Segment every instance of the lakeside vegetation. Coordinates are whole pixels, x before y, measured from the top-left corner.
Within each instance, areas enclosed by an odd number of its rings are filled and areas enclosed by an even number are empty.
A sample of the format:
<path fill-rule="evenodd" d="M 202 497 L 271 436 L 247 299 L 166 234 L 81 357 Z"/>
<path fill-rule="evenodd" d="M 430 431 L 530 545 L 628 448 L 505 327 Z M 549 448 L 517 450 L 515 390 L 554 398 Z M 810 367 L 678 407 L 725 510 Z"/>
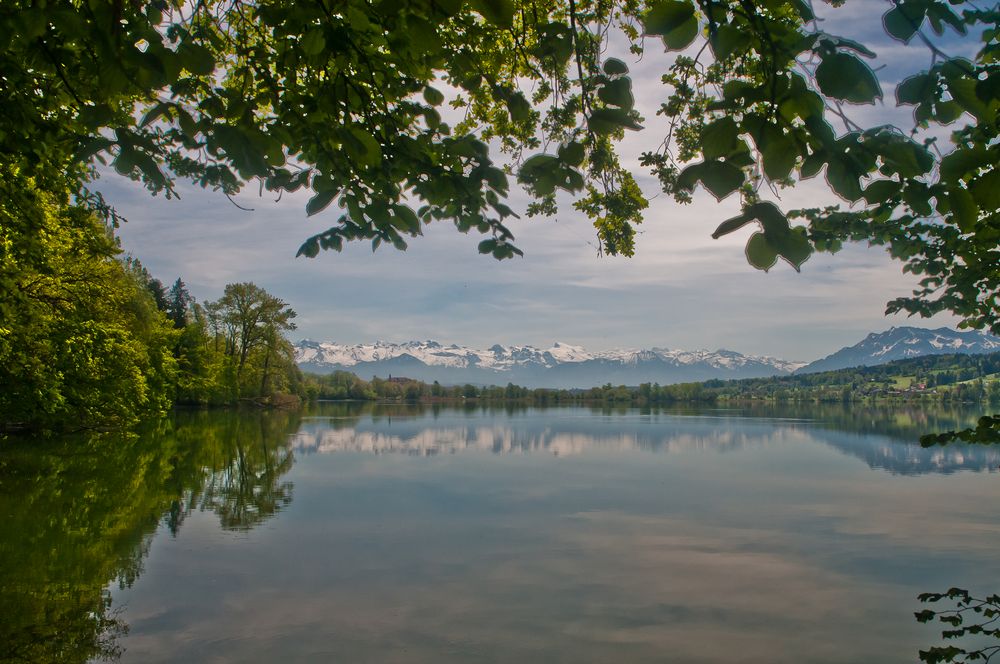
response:
<path fill-rule="evenodd" d="M 349 0 L 331 11 L 322 3 L 61 2 L 4 4 L 0 19 L 6 30 L 0 117 L 0 430 L 124 427 L 183 402 L 211 406 L 295 402 L 294 394 L 320 396 L 325 384 L 301 378 L 283 339 L 294 315 L 280 299 L 235 283 L 216 304 L 178 308 L 137 262 L 118 259 L 113 230 L 119 218 L 93 184 L 100 172 L 114 171 L 170 197 L 177 177 L 231 196 L 249 184 L 276 194 L 310 191 L 306 214 L 326 213 L 328 229 L 304 240 L 299 253 L 310 257 L 359 240 L 403 249 L 432 222 L 484 233 L 477 250 L 503 260 L 520 254 L 505 223 L 519 214 L 555 216 L 558 190 L 593 224 L 600 252 L 630 257 L 636 249 L 636 234 L 654 193 L 687 204 L 699 187 L 739 205 L 740 213 L 718 224 L 713 237 L 751 230 L 744 254 L 752 267 L 767 271 L 781 258 L 797 270 L 813 251 L 835 251 L 851 240 L 882 246 L 920 280 L 917 291 L 888 303 L 888 312 L 954 313 L 968 326 L 1000 332 L 998 263 L 1000 91 L 996 69 L 1000 12 L 970 3 L 904 0 L 887 5 L 882 21 L 887 37 L 928 47 L 901 68 L 866 65 L 875 52 L 857 40 L 825 33 L 810 3 L 662 0 L 616 3 L 424 2 L 368 3 Z M 929 368 L 884 378 L 856 372 L 815 384 L 790 381 L 595 388 L 581 393 L 464 386 L 451 398 L 441 386 L 378 385 L 344 387 L 377 398 L 418 398 L 599 400 L 603 402 L 939 400 L 996 402 L 996 373 Z M 634 158 L 616 147 L 627 131 L 641 131 L 648 79 L 630 76 L 630 64 L 654 35 L 677 56 L 654 76 L 666 85 L 659 114 L 670 123 L 666 135 L 654 135 L 637 163 L 660 184 L 655 193 L 640 189 Z M 30 479 L 16 482 L 18 504 L 30 505 L 56 531 L 88 535 L 72 523 L 96 491 L 88 458 L 121 452 L 73 448 L 66 451 L 83 481 L 77 494 Z M 850 205 L 789 211 L 760 196 L 822 174 L 831 191 Z M 912 123 L 861 125 L 850 105 L 881 101 L 883 87 L 914 112 Z M 88 630 L 67 631 L 51 650 L 26 650 L 25 659 L 55 661 L 88 658 Z M 1000 648 L 970 652 L 952 645 L 919 653 L 928 662 L 985 660 Z M 42 603 L 8 612 L 45 649 L 47 632 L 37 632 Z M 134 496 L 134 482 L 120 482 L 124 511 L 163 504 L 159 496 Z M 28 575 L 19 567 L 8 571 L 54 595 L 66 589 L 58 578 Z M 92 580 L 87 580 L 79 616 L 104 615 Z M 525 211 L 507 206 L 514 178 L 531 196 Z M 920 598 L 982 604 L 995 602 L 952 591 Z M 119 531 L 129 520 L 95 520 L 93 532 Z M 463 123 L 443 122 L 439 108 L 467 109 Z M 957 627 L 965 607 L 952 614 L 918 613 Z M 939 48 L 968 35 L 955 58 Z M 147 459 L 120 456 L 121 471 Z M 53 461 L 47 480 L 69 472 Z M 47 563 L 44 552 L 26 563 Z"/>
<path fill-rule="evenodd" d="M 15 169 L 0 168 L 0 178 L 9 194 L 0 201 L 0 286 L 5 294 L 0 300 L 0 425 L 0 430 L 72 430 L 128 427 L 144 417 L 160 416 L 176 404 L 229 405 L 245 400 L 264 403 L 296 401 L 302 380 L 285 333 L 294 329 L 295 312 L 283 301 L 251 283 L 228 284 L 220 300 L 198 304 L 179 277 L 168 289 L 135 258 L 122 255 L 111 226 L 83 207 L 70 205 L 68 192 L 60 197 L 44 191 Z"/>
<path fill-rule="evenodd" d="M 17 195 L 0 202 L 5 223 L 0 233 L 4 246 L 24 248 L 0 255 L 0 280 L 12 296 L 1 303 L 4 323 L 0 328 L 0 380 L 7 388 L 0 395 L 0 429 L 47 430 L 122 428 L 180 405 L 216 407 L 247 403 L 259 406 L 294 406 L 302 400 L 328 399 L 431 401 L 472 400 L 550 405 L 608 403 L 638 405 L 745 401 L 838 402 L 910 400 L 1000 403 L 1000 354 L 927 356 L 876 366 L 792 376 L 665 385 L 645 383 L 637 386 L 605 385 L 585 389 L 563 390 L 508 386 L 444 385 L 400 378 L 365 380 L 349 372 L 304 376 L 294 362 L 294 351 L 285 334 L 295 329 L 295 311 L 285 302 L 252 283 L 228 284 L 219 300 L 197 303 L 180 277 L 168 288 L 135 258 L 121 255 L 112 227 L 92 213 L 41 190 L 14 170 L 6 174 L 21 183 Z"/>
<path fill-rule="evenodd" d="M 338 371 L 325 375 L 307 374 L 303 380 L 304 394 L 311 400 L 427 401 L 476 400 L 495 402 L 518 402 L 542 405 L 610 403 L 641 406 L 661 404 L 759 401 L 824 403 L 843 402 L 926 401 L 953 403 L 1000 403 L 1000 353 L 980 355 L 955 354 L 927 356 L 896 361 L 882 365 L 806 374 L 735 380 L 711 380 L 703 382 L 665 385 L 646 383 L 637 386 L 611 385 L 572 390 L 522 387 L 514 385 L 485 387 L 471 384 L 448 386 L 400 377 L 362 379 L 350 372 Z"/>

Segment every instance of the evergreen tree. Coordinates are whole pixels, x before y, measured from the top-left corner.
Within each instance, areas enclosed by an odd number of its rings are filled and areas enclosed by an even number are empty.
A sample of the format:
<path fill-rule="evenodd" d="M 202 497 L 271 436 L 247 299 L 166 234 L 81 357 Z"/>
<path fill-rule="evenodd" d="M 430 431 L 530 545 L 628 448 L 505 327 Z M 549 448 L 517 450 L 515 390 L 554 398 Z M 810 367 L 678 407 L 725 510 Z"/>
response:
<path fill-rule="evenodd" d="M 181 278 L 178 278 L 172 286 L 166 299 L 166 304 L 165 309 L 169 318 L 173 321 L 176 328 L 184 328 L 192 314 L 191 307 L 193 303 L 193 299 Z"/>

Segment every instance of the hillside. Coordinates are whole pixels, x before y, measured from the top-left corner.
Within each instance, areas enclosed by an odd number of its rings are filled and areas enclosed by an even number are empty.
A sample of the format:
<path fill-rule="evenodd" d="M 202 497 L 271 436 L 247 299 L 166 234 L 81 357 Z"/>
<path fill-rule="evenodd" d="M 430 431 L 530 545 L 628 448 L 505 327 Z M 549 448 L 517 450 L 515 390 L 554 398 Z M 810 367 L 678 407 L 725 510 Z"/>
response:
<path fill-rule="evenodd" d="M 1000 351 L 1000 338 L 980 331 L 958 331 L 947 328 L 929 329 L 913 327 L 893 327 L 883 332 L 871 334 L 855 345 L 843 348 L 828 356 L 810 363 L 795 372 L 800 374 L 834 370 L 860 366 L 872 366 L 903 359 L 940 354 L 980 354 Z"/>

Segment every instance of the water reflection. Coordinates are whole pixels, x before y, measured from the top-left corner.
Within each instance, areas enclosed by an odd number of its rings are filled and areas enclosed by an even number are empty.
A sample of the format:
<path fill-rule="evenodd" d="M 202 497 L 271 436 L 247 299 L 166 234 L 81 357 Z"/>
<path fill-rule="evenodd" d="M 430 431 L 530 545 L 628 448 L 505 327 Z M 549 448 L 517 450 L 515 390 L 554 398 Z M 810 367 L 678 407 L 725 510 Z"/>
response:
<path fill-rule="evenodd" d="M 0 655 L 0 660 L 16 662 L 83 662 L 93 659 L 115 659 L 121 654 L 117 639 L 129 629 L 112 604 L 109 583 L 130 588 L 140 575 L 154 535 L 161 521 L 176 538 L 186 517 L 196 510 L 215 512 L 223 529 L 250 529 L 278 512 L 292 500 L 292 484 L 280 481 L 294 461 L 286 440 L 300 426 L 296 414 L 262 414 L 255 417 L 229 413 L 200 413 L 180 417 L 132 436 L 94 436 L 6 443 L 0 454 Z"/>
<path fill-rule="evenodd" d="M 825 420 L 800 411 L 679 411 L 379 407 L 338 406 L 307 413 L 294 437 L 296 498 L 293 509 L 251 538 L 231 538 L 191 527 L 183 546 L 168 541 L 138 589 L 122 594 L 134 632 L 125 642 L 132 662 L 394 661 L 399 662 L 536 661 L 609 662 L 913 662 L 917 651 L 935 638 L 911 618 L 917 593 L 953 584 L 992 588 L 1000 584 L 994 565 L 1000 534 L 995 515 L 996 478 L 983 473 L 942 474 L 943 461 L 926 468 L 892 449 L 920 450 L 906 443 L 907 415 L 887 416 L 886 431 L 871 431 L 872 412 Z M 923 473 L 918 479 L 868 471 L 868 464 Z"/>
<path fill-rule="evenodd" d="M 912 660 L 909 601 L 921 590 L 971 579 L 997 585 L 981 571 L 994 556 L 1000 533 L 989 504 L 992 476 L 943 477 L 952 471 L 995 469 L 1000 451 L 986 447 L 920 448 L 916 438 L 929 429 L 956 429 L 974 423 L 978 411 L 772 408 L 696 410 L 462 408 L 333 404 L 305 413 L 190 413 L 130 438 L 98 437 L 26 442 L 0 448 L 0 661 L 78 662 L 119 656 L 127 626 L 119 602 L 126 595 L 132 634 L 124 638 L 135 661 L 272 661 L 286 657 L 317 661 L 374 659 L 419 660 L 542 660 L 556 652 L 571 661 L 687 661 L 724 661 L 737 651 L 753 661 L 852 660 L 832 645 L 850 634 L 851 656 L 877 651 Z M 899 475 L 928 474 L 917 482 L 869 472 L 829 450 Z M 368 454 L 399 455 L 374 461 Z"/>
<path fill-rule="evenodd" d="M 257 526 L 291 504 L 293 483 L 280 481 L 294 463 L 293 453 L 288 443 L 289 437 L 299 426 L 299 416 L 287 413 L 259 413 L 255 418 L 230 413 L 221 419 L 214 413 L 196 413 L 181 417 L 178 435 L 189 449 L 197 449 L 200 454 L 201 479 L 180 493 L 180 498 L 173 502 L 168 518 L 168 527 L 175 534 L 184 518 L 195 509 L 214 512 L 219 518 L 220 526 L 227 530 L 248 530 Z"/>
<path fill-rule="evenodd" d="M 305 419 L 291 443 L 299 453 L 353 452 L 426 456 L 473 451 L 499 454 L 540 453 L 564 456 L 593 452 L 619 452 L 640 451 L 664 453 L 695 450 L 724 452 L 786 441 L 823 444 L 864 461 L 869 467 L 906 475 L 994 470 L 1000 468 L 1000 449 L 981 446 L 956 445 L 923 449 L 916 440 L 926 431 L 960 427 L 976 418 L 976 411 L 920 409 L 808 408 L 797 406 L 723 410 L 683 410 L 487 408 L 452 410 L 402 405 L 335 404 L 322 407 Z"/>

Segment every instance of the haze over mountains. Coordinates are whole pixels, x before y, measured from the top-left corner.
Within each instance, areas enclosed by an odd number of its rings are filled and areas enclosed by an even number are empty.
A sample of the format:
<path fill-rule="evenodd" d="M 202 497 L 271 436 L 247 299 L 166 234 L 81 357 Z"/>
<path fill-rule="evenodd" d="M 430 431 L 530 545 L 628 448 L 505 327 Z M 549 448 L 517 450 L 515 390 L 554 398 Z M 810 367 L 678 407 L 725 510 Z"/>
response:
<path fill-rule="evenodd" d="M 980 332 L 958 332 L 945 328 L 934 330 L 900 326 L 877 334 L 873 333 L 857 344 L 809 364 L 768 357 L 746 355 L 724 349 L 688 351 L 660 348 L 591 352 L 581 347 L 557 342 L 549 348 L 495 345 L 485 350 L 430 341 L 413 341 L 402 343 L 342 344 L 304 340 L 295 345 L 296 359 L 302 369 L 318 373 L 347 370 L 364 378 L 398 376 L 445 384 L 503 385 L 511 383 L 528 387 L 584 388 L 607 383 L 633 385 L 647 382 L 665 384 L 721 379 L 754 378 L 879 364 L 920 355 L 947 353 L 980 353 L 1000 351 L 1000 339 Z"/>

